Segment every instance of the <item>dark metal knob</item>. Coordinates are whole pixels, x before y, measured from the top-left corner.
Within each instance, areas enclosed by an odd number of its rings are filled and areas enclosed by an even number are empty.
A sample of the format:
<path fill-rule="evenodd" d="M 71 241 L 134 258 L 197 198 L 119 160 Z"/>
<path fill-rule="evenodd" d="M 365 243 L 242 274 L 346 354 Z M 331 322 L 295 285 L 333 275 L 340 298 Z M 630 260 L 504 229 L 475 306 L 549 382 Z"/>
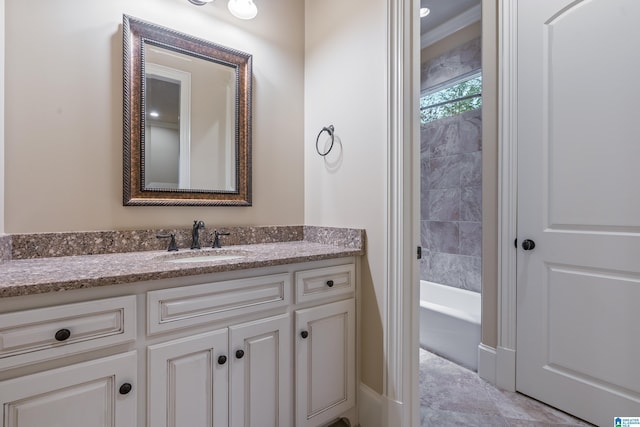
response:
<path fill-rule="evenodd" d="M 533 240 L 527 239 L 522 242 L 522 248 L 527 251 L 532 250 L 535 248 L 535 243 Z"/>
<path fill-rule="evenodd" d="M 66 329 L 59 329 L 55 334 L 55 338 L 56 340 L 61 342 L 66 340 L 70 337 L 71 333 L 70 330 Z"/>
<path fill-rule="evenodd" d="M 308 336 L 309 335 L 308 331 L 302 331 L 300 334 L 303 339 L 306 339 Z"/>
<path fill-rule="evenodd" d="M 129 393 L 132 389 L 132 385 L 129 383 L 124 383 L 120 386 L 119 391 L 119 392 L 121 395 L 125 395 Z"/>
<path fill-rule="evenodd" d="M 236 358 L 239 359 L 243 358 L 244 354 L 245 354 L 243 350 L 237 350 L 235 354 Z"/>
<path fill-rule="evenodd" d="M 332 280 L 328 280 L 326 283 L 327 286 L 329 287 L 333 287 L 334 285 L 334 281 Z"/>
<path fill-rule="evenodd" d="M 224 365 L 226 363 L 227 359 L 228 358 L 224 355 L 222 355 L 218 357 L 218 364 L 220 365 Z"/>

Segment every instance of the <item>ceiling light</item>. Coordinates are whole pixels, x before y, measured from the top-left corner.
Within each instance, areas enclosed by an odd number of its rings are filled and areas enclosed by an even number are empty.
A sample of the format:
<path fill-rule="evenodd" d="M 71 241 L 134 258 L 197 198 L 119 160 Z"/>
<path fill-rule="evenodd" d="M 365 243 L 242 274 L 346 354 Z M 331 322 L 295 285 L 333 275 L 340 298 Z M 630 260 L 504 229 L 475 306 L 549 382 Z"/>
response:
<path fill-rule="evenodd" d="M 421 8 L 420 9 L 420 17 L 423 18 L 430 14 L 430 9 L 425 7 Z M 191 1 L 193 0 L 189 0 Z"/>
<path fill-rule="evenodd" d="M 252 0 L 229 0 L 228 4 L 228 8 L 232 15 L 240 19 L 246 19 L 244 20 L 253 19 L 257 14 L 257 8 Z"/>
<path fill-rule="evenodd" d="M 155 118 L 159 117 L 159 113 L 156 111 L 151 111 L 149 114 L 150 116 Z"/>
<path fill-rule="evenodd" d="M 195 5 L 201 6 L 211 2 L 214 0 L 187 0 L 191 3 Z"/>

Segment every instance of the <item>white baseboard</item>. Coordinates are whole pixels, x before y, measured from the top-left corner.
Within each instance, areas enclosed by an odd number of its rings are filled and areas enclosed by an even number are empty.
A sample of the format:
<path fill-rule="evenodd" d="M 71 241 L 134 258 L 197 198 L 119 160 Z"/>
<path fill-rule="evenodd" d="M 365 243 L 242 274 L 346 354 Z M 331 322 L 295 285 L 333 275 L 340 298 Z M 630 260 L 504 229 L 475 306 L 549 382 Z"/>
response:
<path fill-rule="evenodd" d="M 498 347 L 496 353 L 497 356 L 496 361 L 496 381 L 495 385 L 500 389 L 512 392 L 516 390 L 516 352 L 515 350 L 502 347 Z"/>
<path fill-rule="evenodd" d="M 496 372 L 497 360 L 496 349 L 481 343 L 478 347 L 478 375 L 485 380 L 492 384 L 496 385 Z"/>
<path fill-rule="evenodd" d="M 359 423 L 360 427 L 382 427 L 383 397 L 372 389 L 364 384 L 360 382 L 358 393 L 358 399 Z"/>
<path fill-rule="evenodd" d="M 516 355 L 515 350 L 509 349 L 502 347 L 494 348 L 481 343 L 478 348 L 478 372 L 479 376 L 502 390 L 511 391 L 515 391 Z"/>

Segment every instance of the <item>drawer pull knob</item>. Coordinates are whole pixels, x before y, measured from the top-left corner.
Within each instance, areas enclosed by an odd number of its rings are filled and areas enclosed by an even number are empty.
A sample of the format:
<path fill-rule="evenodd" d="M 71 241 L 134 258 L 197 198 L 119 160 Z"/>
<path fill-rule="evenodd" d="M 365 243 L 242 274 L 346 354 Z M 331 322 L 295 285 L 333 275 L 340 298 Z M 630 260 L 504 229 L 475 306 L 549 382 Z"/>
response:
<path fill-rule="evenodd" d="M 70 330 L 65 328 L 66 329 L 62 329 L 58 330 L 55 334 L 55 338 L 56 340 L 61 342 L 66 340 L 70 337 L 71 333 Z"/>
<path fill-rule="evenodd" d="M 124 383 L 120 386 L 119 391 L 119 392 L 121 395 L 125 395 L 129 393 L 132 389 L 132 385 L 129 383 Z"/>
<path fill-rule="evenodd" d="M 326 283 L 327 286 L 330 287 L 330 288 L 334 286 L 334 281 L 332 280 L 328 280 Z"/>
<path fill-rule="evenodd" d="M 222 355 L 218 357 L 218 364 L 220 365 L 224 365 L 226 363 L 227 359 L 228 358 L 224 355 Z"/>
<path fill-rule="evenodd" d="M 301 334 L 300 334 L 303 339 L 306 339 L 307 338 L 309 334 L 308 331 L 302 331 Z"/>
<path fill-rule="evenodd" d="M 245 354 L 243 350 L 237 350 L 235 354 L 236 358 L 239 359 L 243 358 L 244 354 Z"/>

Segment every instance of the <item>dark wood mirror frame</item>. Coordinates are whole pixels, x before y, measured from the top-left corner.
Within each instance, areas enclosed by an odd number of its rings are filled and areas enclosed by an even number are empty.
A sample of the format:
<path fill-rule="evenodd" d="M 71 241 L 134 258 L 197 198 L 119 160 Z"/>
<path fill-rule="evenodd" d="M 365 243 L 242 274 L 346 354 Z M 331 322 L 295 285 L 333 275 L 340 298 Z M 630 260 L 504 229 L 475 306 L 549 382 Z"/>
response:
<path fill-rule="evenodd" d="M 251 206 L 251 146 L 252 80 L 252 55 L 228 48 L 124 15 L 123 22 L 123 205 L 130 206 Z M 232 67 L 236 71 L 235 133 L 236 155 L 236 191 L 165 189 L 145 189 L 144 178 L 145 152 L 144 148 L 145 128 L 145 74 L 144 47 L 145 43 Z"/>

